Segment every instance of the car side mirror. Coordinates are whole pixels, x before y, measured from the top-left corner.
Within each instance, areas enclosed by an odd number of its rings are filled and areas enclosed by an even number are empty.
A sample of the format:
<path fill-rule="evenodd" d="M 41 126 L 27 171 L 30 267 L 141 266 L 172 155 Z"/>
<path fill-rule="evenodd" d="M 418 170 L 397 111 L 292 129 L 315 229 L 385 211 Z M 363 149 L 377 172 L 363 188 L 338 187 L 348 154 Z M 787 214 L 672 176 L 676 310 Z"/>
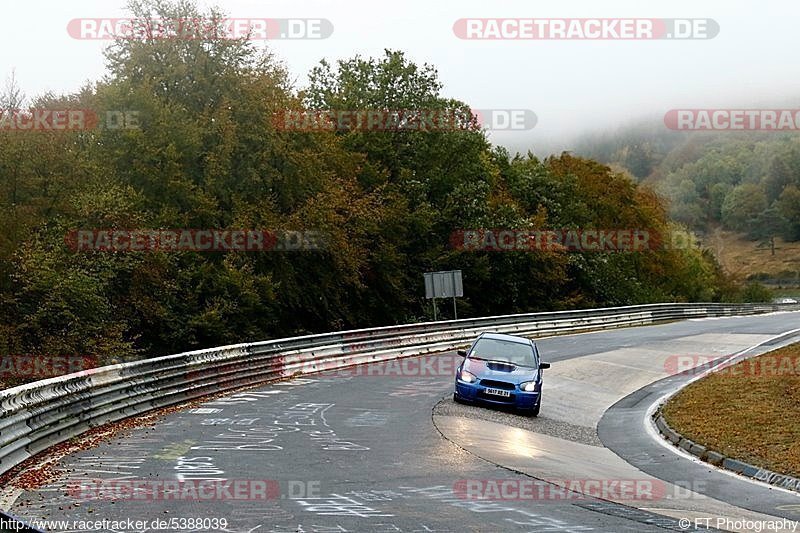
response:
<path fill-rule="evenodd" d="M 552 365 L 548 362 L 541 362 L 539 365 L 539 369 L 549 369 L 551 366 Z"/>
<path fill-rule="evenodd" d="M 466 350 L 459 350 L 458 349 L 457 354 L 462 357 L 466 357 L 467 355 L 467 354 Z"/>

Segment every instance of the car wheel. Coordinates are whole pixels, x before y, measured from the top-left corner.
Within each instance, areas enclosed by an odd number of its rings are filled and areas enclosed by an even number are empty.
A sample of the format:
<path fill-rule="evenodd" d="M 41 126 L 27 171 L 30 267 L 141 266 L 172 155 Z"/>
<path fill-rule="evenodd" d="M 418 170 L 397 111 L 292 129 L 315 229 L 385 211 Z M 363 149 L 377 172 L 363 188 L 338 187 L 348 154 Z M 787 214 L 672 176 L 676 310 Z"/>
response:
<path fill-rule="evenodd" d="M 541 404 L 541 398 L 540 398 L 538 403 L 537 404 L 533 409 L 529 411 L 528 416 L 532 417 L 536 417 L 539 415 Z"/>

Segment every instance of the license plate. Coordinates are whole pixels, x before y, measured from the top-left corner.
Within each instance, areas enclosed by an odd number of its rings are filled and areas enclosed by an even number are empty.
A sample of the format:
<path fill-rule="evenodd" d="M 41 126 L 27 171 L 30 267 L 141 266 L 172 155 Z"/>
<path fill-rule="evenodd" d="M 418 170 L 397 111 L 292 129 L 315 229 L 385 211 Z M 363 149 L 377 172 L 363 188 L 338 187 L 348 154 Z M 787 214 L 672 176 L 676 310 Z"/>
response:
<path fill-rule="evenodd" d="M 486 388 L 484 392 L 487 394 L 490 394 L 503 397 L 510 397 L 510 392 L 505 390 L 490 388 Z"/>

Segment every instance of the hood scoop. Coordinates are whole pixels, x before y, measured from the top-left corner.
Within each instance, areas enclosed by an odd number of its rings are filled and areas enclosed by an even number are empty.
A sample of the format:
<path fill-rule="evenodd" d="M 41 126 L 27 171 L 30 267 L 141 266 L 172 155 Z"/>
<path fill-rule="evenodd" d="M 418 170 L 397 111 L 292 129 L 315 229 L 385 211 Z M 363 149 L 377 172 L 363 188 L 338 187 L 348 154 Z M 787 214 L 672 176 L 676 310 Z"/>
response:
<path fill-rule="evenodd" d="M 502 372 L 512 372 L 516 369 L 516 365 L 506 362 L 492 361 L 487 362 L 487 366 L 490 370 Z"/>

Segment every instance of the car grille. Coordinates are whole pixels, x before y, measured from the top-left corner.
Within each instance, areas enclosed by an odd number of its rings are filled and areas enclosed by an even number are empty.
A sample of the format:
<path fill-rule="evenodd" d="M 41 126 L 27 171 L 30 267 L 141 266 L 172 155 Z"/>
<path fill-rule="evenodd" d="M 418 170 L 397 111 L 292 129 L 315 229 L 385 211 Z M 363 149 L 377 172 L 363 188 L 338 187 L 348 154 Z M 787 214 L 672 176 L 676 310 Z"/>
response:
<path fill-rule="evenodd" d="M 494 388 L 506 390 L 515 390 L 516 386 L 514 384 L 500 381 L 490 380 L 481 380 L 480 383 L 482 385 L 489 388 Z"/>

